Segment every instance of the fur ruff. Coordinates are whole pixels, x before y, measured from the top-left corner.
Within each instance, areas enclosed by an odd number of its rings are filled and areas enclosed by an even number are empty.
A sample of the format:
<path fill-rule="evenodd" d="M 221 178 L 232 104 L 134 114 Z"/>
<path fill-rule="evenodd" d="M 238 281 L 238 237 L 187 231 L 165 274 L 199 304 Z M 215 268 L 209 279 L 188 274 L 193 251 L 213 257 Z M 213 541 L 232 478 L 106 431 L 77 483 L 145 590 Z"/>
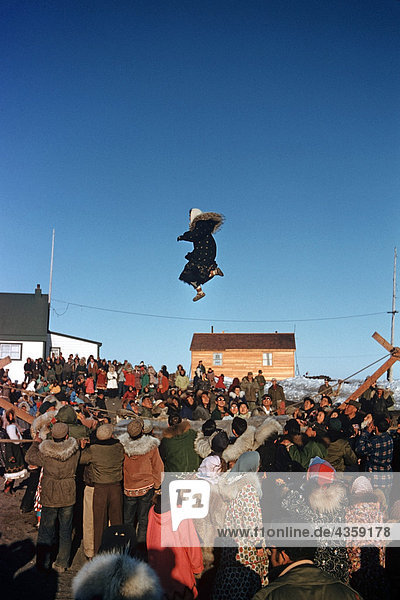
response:
<path fill-rule="evenodd" d="M 212 219 L 217 221 L 217 223 L 214 227 L 212 233 L 215 233 L 220 229 L 224 222 L 225 218 L 222 214 L 217 213 L 213 212 L 204 212 L 199 215 L 191 222 L 190 227 L 190 231 L 192 231 L 195 227 L 196 223 L 202 220 L 207 220 Z"/>
<path fill-rule="evenodd" d="M 190 428 L 190 424 L 187 420 L 183 420 L 182 422 L 178 424 L 173 426 L 169 426 L 165 429 L 163 437 L 166 438 L 173 438 L 183 434 L 187 432 Z"/>
<path fill-rule="evenodd" d="M 242 488 L 246 485 L 250 484 L 253 485 L 261 497 L 261 487 L 257 473 L 246 473 L 242 475 L 238 473 L 233 473 L 229 472 L 221 475 L 218 484 L 218 491 L 224 501 L 229 502 L 236 498 Z"/>
<path fill-rule="evenodd" d="M 130 457 L 133 456 L 140 456 L 144 455 L 148 453 L 159 446 L 160 442 L 157 438 L 149 435 L 144 435 L 137 440 L 132 439 L 128 433 L 125 433 L 119 437 L 119 440 L 123 446 L 125 454 Z"/>
<path fill-rule="evenodd" d="M 62 462 L 64 462 L 70 458 L 74 454 L 78 451 L 79 447 L 77 442 L 75 438 L 70 437 L 60 442 L 55 442 L 54 440 L 50 439 L 42 441 L 39 447 L 40 452 L 45 456 L 49 458 L 53 458 Z"/>
<path fill-rule="evenodd" d="M 55 410 L 50 410 L 43 414 L 36 417 L 31 425 L 31 435 L 33 440 L 36 436 L 38 434 L 41 439 L 45 440 L 47 436 L 50 432 L 50 424 L 57 414 L 58 409 L 53 409 Z"/>
<path fill-rule="evenodd" d="M 163 592 L 157 575 L 149 565 L 126 554 L 112 553 L 103 553 L 94 557 L 90 562 L 86 563 L 75 577 L 72 584 L 74 600 L 91 600 L 96 597 L 106 600 L 161 600 Z"/>
<path fill-rule="evenodd" d="M 326 486 L 321 486 L 317 485 L 311 492 L 309 496 L 309 504 L 314 511 L 321 513 L 330 513 L 341 509 L 346 499 L 346 491 L 344 487 L 338 484 L 333 483 Z"/>
<path fill-rule="evenodd" d="M 243 453 L 248 451 L 253 450 L 255 442 L 255 427 L 250 425 L 249 424 L 245 432 L 235 440 L 234 444 L 228 446 L 224 451 L 221 457 L 228 463 L 232 461 L 236 461 Z"/>
<path fill-rule="evenodd" d="M 211 442 L 214 436 L 216 435 L 217 431 L 216 431 L 210 436 L 204 436 L 203 432 L 200 430 L 198 433 L 196 438 L 194 442 L 194 449 L 199 456 L 203 459 L 209 456 L 212 450 L 211 447 Z"/>
<path fill-rule="evenodd" d="M 261 426 L 256 429 L 255 434 L 255 443 L 253 449 L 254 450 L 260 446 L 268 439 L 274 436 L 282 435 L 283 429 L 279 422 L 273 418 L 267 418 Z"/>

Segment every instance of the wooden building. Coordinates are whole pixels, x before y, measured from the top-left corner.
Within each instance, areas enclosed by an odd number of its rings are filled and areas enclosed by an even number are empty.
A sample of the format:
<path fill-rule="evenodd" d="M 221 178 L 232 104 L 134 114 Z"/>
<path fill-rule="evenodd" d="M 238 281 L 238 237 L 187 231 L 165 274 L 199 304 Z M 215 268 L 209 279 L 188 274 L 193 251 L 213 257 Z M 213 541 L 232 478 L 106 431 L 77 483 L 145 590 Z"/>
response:
<path fill-rule="evenodd" d="M 255 376 L 261 368 L 266 379 L 275 378 L 279 380 L 294 377 L 295 373 L 295 338 L 294 333 L 194 333 L 190 347 L 191 353 L 191 377 L 193 377 L 200 359 L 206 368 L 212 367 L 216 375 L 223 373 L 226 377 L 243 377 L 251 370 Z"/>

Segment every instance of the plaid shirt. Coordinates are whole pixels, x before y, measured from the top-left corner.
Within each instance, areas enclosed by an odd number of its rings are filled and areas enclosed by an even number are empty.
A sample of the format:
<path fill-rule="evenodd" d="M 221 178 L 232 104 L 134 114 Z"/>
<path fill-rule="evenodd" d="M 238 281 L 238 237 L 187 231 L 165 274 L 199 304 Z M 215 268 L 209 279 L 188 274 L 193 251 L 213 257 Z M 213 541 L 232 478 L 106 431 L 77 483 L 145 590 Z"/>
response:
<path fill-rule="evenodd" d="M 388 473 L 392 471 L 393 445 L 393 440 L 390 434 L 386 432 L 379 435 L 372 435 L 365 431 L 361 436 L 357 445 L 356 451 L 359 456 L 366 456 L 366 471 L 370 472 L 379 473 L 386 472 L 388 475 L 377 475 L 375 483 L 381 487 L 385 487 L 391 484 L 391 474 Z"/>

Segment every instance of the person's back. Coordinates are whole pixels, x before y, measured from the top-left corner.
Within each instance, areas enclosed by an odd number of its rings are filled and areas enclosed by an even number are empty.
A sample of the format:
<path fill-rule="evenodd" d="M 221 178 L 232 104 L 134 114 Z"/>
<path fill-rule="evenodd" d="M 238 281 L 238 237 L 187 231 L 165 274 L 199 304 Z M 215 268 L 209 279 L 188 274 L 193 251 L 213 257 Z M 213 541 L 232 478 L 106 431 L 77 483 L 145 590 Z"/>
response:
<path fill-rule="evenodd" d="M 330 575 L 322 571 L 310 561 L 301 561 L 288 564 L 277 579 L 259 591 L 252 600 L 339 600 L 362 600 L 361 596 L 351 588 L 344 583 L 340 582 Z"/>

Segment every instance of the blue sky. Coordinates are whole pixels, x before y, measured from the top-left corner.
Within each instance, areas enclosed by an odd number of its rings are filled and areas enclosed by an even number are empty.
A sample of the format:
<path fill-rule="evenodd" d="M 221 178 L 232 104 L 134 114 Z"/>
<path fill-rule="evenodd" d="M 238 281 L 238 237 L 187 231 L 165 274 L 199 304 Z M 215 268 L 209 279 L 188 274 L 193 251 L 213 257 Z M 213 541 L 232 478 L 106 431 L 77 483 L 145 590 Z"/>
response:
<path fill-rule="evenodd" d="M 390 314 L 339 320 L 305 320 L 391 311 L 393 249 L 399 238 L 398 200 L 399 196 L 400 3 L 388 0 L 186 2 L 62 2 L 21 2 L 4 0 L 0 6 L 0 61 L 2 89 L 0 100 L 0 161 L 2 292 L 32 292 L 38 282 L 48 291 L 52 227 L 56 233 L 51 330 L 102 341 L 105 357 L 166 364 L 172 369 L 180 362 L 189 367 L 191 338 L 194 331 L 260 332 L 296 330 L 299 371 L 345 377 L 385 354 L 371 336 L 375 330 L 390 338 Z M 218 261 L 226 275 L 205 285 L 206 297 L 194 305 L 190 288 L 177 280 L 191 245 L 175 239 L 187 229 L 189 208 L 223 212 L 227 222 L 217 235 Z M 66 302 L 130 312 L 154 314 L 172 318 L 145 317 L 76 307 Z"/>

